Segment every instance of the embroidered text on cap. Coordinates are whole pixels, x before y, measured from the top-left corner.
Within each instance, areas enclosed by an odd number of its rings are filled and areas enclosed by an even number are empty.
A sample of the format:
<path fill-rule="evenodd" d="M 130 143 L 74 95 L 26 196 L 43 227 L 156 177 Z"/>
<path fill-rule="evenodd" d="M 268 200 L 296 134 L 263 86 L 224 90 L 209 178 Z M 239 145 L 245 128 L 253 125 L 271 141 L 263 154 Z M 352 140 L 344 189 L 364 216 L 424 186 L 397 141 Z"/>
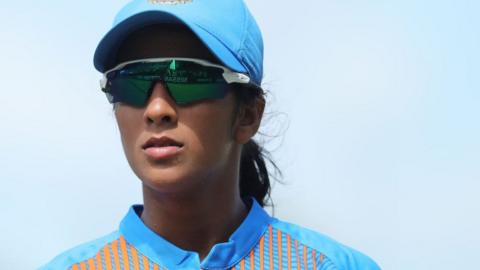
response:
<path fill-rule="evenodd" d="M 193 2 L 193 0 L 149 0 L 147 1 L 151 4 L 161 4 L 172 5 L 183 4 L 187 4 Z"/>

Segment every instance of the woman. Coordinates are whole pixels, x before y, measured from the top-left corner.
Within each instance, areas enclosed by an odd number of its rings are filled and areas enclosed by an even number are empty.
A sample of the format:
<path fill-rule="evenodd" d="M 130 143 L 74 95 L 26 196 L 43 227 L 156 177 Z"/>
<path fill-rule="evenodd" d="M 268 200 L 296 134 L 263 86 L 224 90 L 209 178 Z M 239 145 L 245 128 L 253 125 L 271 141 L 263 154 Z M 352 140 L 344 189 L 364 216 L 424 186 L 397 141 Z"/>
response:
<path fill-rule="evenodd" d="M 59 255 L 41 269 L 300 269 L 379 269 L 377 265 L 368 257 L 325 236 L 270 217 L 263 209 L 270 190 L 269 179 L 261 149 L 252 139 L 260 125 L 265 104 L 261 87 L 263 46 L 260 30 L 242 0 L 217 1 L 213 0 L 151 1 L 134 0 L 121 10 L 113 27 L 100 43 L 95 54 L 95 67 L 104 74 L 101 87 L 113 105 L 125 154 L 130 166 L 142 182 L 144 204 L 132 206 L 120 224 L 119 229 L 106 236 L 79 246 Z"/>

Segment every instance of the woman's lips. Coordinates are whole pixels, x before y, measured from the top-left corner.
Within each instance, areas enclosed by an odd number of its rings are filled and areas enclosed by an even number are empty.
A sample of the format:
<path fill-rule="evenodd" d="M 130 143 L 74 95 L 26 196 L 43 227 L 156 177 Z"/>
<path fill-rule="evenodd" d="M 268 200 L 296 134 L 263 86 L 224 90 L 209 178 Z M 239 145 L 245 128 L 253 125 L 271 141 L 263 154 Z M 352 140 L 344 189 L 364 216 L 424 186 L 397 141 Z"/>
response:
<path fill-rule="evenodd" d="M 183 148 L 183 144 L 173 139 L 166 136 L 162 136 L 160 137 L 152 137 L 143 144 L 142 148 L 145 154 L 149 157 L 155 160 L 159 160 L 169 158 L 174 156 L 178 154 Z"/>
<path fill-rule="evenodd" d="M 178 154 L 183 148 L 184 147 L 176 146 L 161 146 L 163 147 L 157 146 L 153 146 L 144 149 L 144 153 L 149 157 L 155 160 L 159 160 L 169 158 L 174 156 Z"/>

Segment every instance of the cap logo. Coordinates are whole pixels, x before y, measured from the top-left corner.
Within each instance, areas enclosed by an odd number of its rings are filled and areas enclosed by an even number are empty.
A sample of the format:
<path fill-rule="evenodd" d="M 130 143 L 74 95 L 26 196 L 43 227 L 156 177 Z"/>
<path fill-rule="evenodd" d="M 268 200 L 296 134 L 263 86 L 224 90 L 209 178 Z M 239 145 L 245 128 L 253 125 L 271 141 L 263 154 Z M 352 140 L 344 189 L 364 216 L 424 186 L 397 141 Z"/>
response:
<path fill-rule="evenodd" d="M 194 1 L 192 0 L 149 0 L 147 1 L 151 4 L 167 5 L 171 5 L 186 4 L 191 3 Z"/>

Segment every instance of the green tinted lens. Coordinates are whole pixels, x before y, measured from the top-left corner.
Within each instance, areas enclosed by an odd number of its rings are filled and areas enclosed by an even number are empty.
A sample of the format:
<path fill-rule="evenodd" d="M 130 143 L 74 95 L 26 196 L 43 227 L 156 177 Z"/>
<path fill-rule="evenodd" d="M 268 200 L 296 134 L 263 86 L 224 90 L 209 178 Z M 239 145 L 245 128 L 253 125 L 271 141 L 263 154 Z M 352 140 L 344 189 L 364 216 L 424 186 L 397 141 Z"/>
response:
<path fill-rule="evenodd" d="M 133 63 L 126 66 L 120 70 L 118 71 L 118 75 L 123 76 L 134 76 L 155 75 L 159 75 L 164 74 L 165 70 L 171 66 L 170 61 L 166 61 L 168 62 L 153 62 L 151 63 L 147 62 L 143 62 Z"/>
<path fill-rule="evenodd" d="M 125 77 L 121 76 L 116 78 L 112 80 L 108 91 L 113 97 L 112 103 L 120 102 L 139 107 L 144 106 L 149 96 L 150 89 L 152 84 L 152 80 L 142 79 L 137 78 L 133 77 Z"/>
<path fill-rule="evenodd" d="M 105 90 L 109 96 L 110 102 L 121 102 L 135 106 L 144 106 L 149 97 L 152 83 L 156 81 L 162 81 L 166 84 L 171 96 L 177 104 L 186 104 L 203 100 L 212 99 L 219 99 L 224 97 L 228 89 L 228 85 L 223 77 L 223 69 L 216 67 L 205 66 L 191 61 L 174 60 L 163 62 L 142 62 L 130 64 L 112 74 L 109 78 L 107 86 Z"/>
<path fill-rule="evenodd" d="M 168 91 L 169 89 L 170 94 L 177 104 L 186 104 L 195 102 L 203 100 L 214 99 L 219 99 L 224 98 L 227 92 L 228 85 L 224 84 L 216 84 L 210 83 L 202 84 L 198 83 L 194 84 L 190 83 L 167 83 Z"/>
<path fill-rule="evenodd" d="M 211 99 L 219 99 L 225 97 L 228 87 L 228 86 L 223 77 L 223 70 L 219 68 L 204 66 L 194 62 L 188 61 L 172 61 L 166 72 L 165 70 L 164 80 L 172 97 L 177 104 L 186 104 Z"/>

